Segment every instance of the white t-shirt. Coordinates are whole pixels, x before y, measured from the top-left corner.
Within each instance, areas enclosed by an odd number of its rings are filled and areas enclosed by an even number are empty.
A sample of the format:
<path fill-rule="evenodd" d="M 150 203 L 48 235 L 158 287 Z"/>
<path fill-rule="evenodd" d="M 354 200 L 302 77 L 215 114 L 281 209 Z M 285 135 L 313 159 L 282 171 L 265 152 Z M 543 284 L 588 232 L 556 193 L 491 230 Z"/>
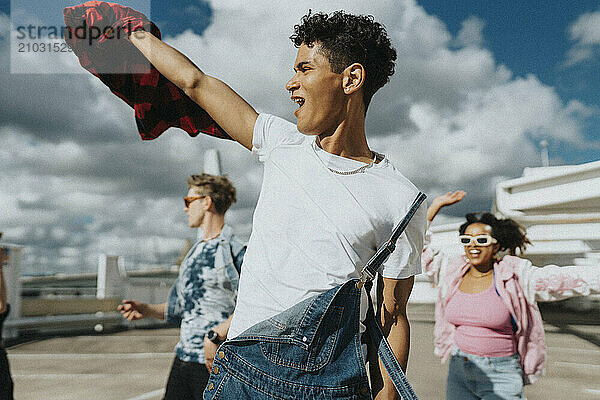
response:
<path fill-rule="evenodd" d="M 385 240 L 389 239 L 393 228 L 406 215 L 419 190 L 382 155 L 378 155 L 379 162 L 371 165 L 362 172 L 350 175 L 339 175 L 329 170 L 352 171 L 366 164 L 328 153 L 316 146 L 316 136 L 307 136 L 299 132 L 295 124 L 269 114 L 259 114 L 254 129 L 252 150 L 264 164 L 264 175 L 260 196 L 253 216 L 253 228 L 242 265 L 236 306 L 228 337 L 235 337 L 253 325 L 277 314 L 307 298 L 319 294 L 358 276 L 360 270 Z M 398 240 L 396 249 L 384 264 L 380 272 L 386 278 L 402 279 L 421 273 L 421 255 L 426 224 L 426 206 L 422 205 Z"/>

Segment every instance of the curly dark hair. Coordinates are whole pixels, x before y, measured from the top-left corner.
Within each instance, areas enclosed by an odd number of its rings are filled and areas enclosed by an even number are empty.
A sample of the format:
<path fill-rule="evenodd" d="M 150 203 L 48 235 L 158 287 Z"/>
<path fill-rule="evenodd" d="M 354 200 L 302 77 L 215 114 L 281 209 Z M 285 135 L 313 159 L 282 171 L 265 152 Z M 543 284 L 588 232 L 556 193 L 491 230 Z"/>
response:
<path fill-rule="evenodd" d="M 527 237 L 525 228 L 510 218 L 504 219 L 498 219 L 493 214 L 485 212 L 486 213 L 471 213 L 466 215 L 467 221 L 459 227 L 459 234 L 464 234 L 468 226 L 477 222 L 489 225 L 492 229 L 492 236 L 497 240 L 500 247 L 499 251 L 508 250 L 511 255 L 516 255 L 516 248 L 520 249 L 521 253 L 525 251 L 527 245 L 531 243 Z"/>
<path fill-rule="evenodd" d="M 385 28 L 382 24 L 375 22 L 372 15 L 354 15 L 348 14 L 343 11 L 336 11 L 329 15 L 325 13 L 318 13 L 312 14 L 310 9 L 309 13 L 302 18 L 301 24 L 294 26 L 294 34 L 289 37 L 297 48 L 304 44 L 309 45 L 319 44 L 324 55 L 328 60 L 334 73 L 340 73 L 347 67 L 353 63 L 359 63 L 367 70 L 364 85 L 363 98 L 366 109 L 375 92 L 389 81 L 389 77 L 394 74 L 395 62 L 397 55 L 391 44 Z"/>
<path fill-rule="evenodd" d="M 198 188 L 202 195 L 210 197 L 212 200 L 218 214 L 225 214 L 231 205 L 236 202 L 236 190 L 230 180 L 225 176 L 210 175 L 210 174 L 203 173 L 199 175 L 191 175 L 187 180 L 187 184 L 189 188 Z"/>

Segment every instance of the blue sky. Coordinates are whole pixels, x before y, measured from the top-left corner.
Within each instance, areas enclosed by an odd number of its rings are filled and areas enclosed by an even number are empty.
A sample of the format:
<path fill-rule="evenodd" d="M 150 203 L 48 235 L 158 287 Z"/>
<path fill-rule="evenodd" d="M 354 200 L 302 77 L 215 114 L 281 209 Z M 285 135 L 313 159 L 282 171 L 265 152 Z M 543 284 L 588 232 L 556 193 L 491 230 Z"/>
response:
<path fill-rule="evenodd" d="M 485 45 L 492 51 L 497 62 L 508 66 L 516 76 L 534 74 L 544 83 L 553 87 L 565 102 L 576 99 L 600 109 L 600 57 L 598 51 L 593 58 L 572 66 L 565 66 L 566 55 L 573 44 L 569 34 L 569 26 L 575 22 L 580 15 L 600 10 L 600 1 L 577 1 L 560 0 L 542 1 L 495 1 L 465 0 L 455 1 L 422 0 L 418 2 L 427 12 L 437 16 L 444 22 L 451 33 L 456 34 L 461 28 L 463 21 L 474 15 L 484 21 L 483 35 Z M 556 156 L 562 157 L 566 163 L 582 163 L 600 159 L 600 149 L 587 149 L 565 150 L 561 145 L 550 140 L 550 151 Z M 600 116 L 597 114 L 589 118 L 585 131 L 588 138 L 600 142 Z"/>
<path fill-rule="evenodd" d="M 421 0 L 417 2 L 428 12 L 440 18 L 451 34 L 457 35 L 461 29 L 465 20 L 474 17 L 480 18 L 484 25 L 482 33 L 485 46 L 491 50 L 497 62 L 506 65 L 515 76 L 536 75 L 541 82 L 553 87 L 565 103 L 575 99 L 597 108 L 598 114 L 587 117 L 582 133 L 592 140 L 600 142 L 600 111 L 600 56 L 596 56 L 577 65 L 565 65 L 566 55 L 574 43 L 569 34 L 569 26 L 575 22 L 580 15 L 600 10 L 600 1 L 569 1 L 565 0 L 539 1 L 495 1 L 465 0 L 455 1 Z M 211 22 L 213 13 L 209 2 L 201 0 L 193 2 L 180 0 L 166 2 L 154 0 L 151 5 L 152 17 L 162 29 L 164 35 L 177 35 L 188 29 L 201 36 Z M 558 163 L 583 163 L 600 159 L 600 148 L 566 148 L 558 141 L 548 138 L 550 155 Z"/>

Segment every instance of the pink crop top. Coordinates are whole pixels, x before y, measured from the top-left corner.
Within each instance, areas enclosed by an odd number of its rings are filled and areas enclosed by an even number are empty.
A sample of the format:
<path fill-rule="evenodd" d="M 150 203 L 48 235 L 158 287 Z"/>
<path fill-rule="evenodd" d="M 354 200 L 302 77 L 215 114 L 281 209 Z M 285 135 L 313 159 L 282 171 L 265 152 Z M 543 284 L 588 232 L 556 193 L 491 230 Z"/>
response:
<path fill-rule="evenodd" d="M 509 356 L 517 352 L 515 337 L 513 331 L 510 314 L 502 299 L 496 292 L 492 283 L 489 288 L 481 292 L 472 294 L 465 293 L 457 289 L 447 303 L 446 312 L 447 321 L 457 327 L 454 333 L 454 341 L 457 347 L 464 352 L 480 356 L 493 357 Z"/>

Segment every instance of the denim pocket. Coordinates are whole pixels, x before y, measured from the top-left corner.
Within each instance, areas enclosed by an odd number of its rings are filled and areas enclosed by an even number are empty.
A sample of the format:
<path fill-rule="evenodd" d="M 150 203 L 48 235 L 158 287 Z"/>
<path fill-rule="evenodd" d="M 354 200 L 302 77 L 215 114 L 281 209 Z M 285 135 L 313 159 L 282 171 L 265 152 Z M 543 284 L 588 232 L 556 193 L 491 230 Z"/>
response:
<path fill-rule="evenodd" d="M 490 364 L 492 368 L 495 372 L 502 373 L 512 373 L 521 372 L 521 368 L 520 361 L 517 355 L 509 357 L 499 357 L 496 359 L 490 357 Z"/>
<path fill-rule="evenodd" d="M 309 372 L 319 370 L 329 363 L 339 335 L 344 308 L 340 306 L 331 306 L 322 319 L 314 337 L 309 346 L 299 343 L 294 340 L 270 342 L 265 341 L 260 343 L 262 352 L 267 359 L 275 365 L 287 367 Z"/>

